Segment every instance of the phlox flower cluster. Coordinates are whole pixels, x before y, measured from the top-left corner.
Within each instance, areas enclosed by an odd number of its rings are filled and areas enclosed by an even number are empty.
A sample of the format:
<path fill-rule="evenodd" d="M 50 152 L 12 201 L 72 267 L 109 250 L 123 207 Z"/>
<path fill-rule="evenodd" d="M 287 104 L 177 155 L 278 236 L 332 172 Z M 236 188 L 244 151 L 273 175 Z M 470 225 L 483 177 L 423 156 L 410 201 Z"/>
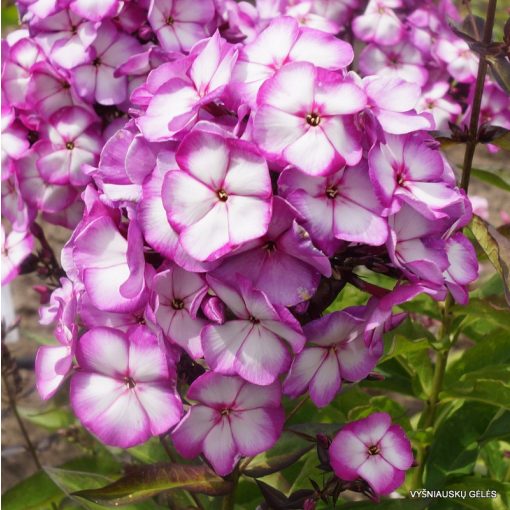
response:
<path fill-rule="evenodd" d="M 280 436 L 285 418 L 281 397 L 308 394 L 317 407 L 327 406 L 344 387 L 368 378 L 383 353 L 383 333 L 397 326 L 404 317 L 391 309 L 424 292 L 439 300 L 450 292 L 458 303 L 467 303 L 469 285 L 478 275 L 474 249 L 460 229 L 471 220 L 471 203 L 455 183 L 455 175 L 429 131 L 470 116 L 464 105 L 476 72 L 477 59 L 447 27 L 442 9 L 456 18 L 452 5 L 378 0 L 362 5 L 358 0 L 258 1 L 256 5 L 228 0 L 18 0 L 23 27 L 4 40 L 2 119 L 4 131 L 2 189 L 3 213 L 11 227 L 3 243 L 3 284 L 15 277 L 34 245 L 33 224 L 38 217 L 72 231 L 60 257 L 65 275 L 40 311 L 42 324 L 56 324 L 57 346 L 40 346 L 36 361 L 37 387 L 42 398 L 49 399 L 68 378 L 72 408 L 85 427 L 105 444 L 127 448 L 169 432 L 178 452 L 189 459 L 202 453 L 219 475 L 230 474 L 241 457 L 255 455 L 270 448 Z M 332 467 L 345 481 L 362 477 L 376 493 L 387 494 L 400 485 L 413 459 L 403 432 L 385 415 L 375 415 L 367 424 L 347 424 L 331 446 Z M 354 284 L 368 292 L 366 304 L 323 314 L 330 302 L 324 296 L 325 288 Z M 398 283 L 390 290 L 364 284 L 358 273 L 362 266 L 394 277 Z M 508 109 L 488 100 L 483 115 L 508 128 Z M 355 72 L 352 36 L 365 43 Z M 488 84 L 494 96 L 505 102 L 496 84 Z"/>

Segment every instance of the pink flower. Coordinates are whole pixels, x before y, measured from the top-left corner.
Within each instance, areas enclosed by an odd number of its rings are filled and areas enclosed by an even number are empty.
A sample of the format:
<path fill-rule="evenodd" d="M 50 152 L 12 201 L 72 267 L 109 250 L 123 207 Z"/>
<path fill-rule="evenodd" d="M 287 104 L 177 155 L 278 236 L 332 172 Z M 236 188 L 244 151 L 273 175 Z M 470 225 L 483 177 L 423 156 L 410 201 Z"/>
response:
<path fill-rule="evenodd" d="M 45 54 L 49 56 L 50 60 L 58 66 L 64 69 L 71 69 L 88 61 L 90 57 L 90 47 L 96 38 L 97 34 L 97 26 L 92 22 L 83 18 L 67 9 L 63 9 L 50 16 L 38 19 L 31 24 L 31 28 L 35 35 L 36 40 L 44 50 Z"/>
<path fill-rule="evenodd" d="M 94 41 L 91 46 L 91 56 L 89 62 L 73 68 L 72 73 L 72 80 L 78 94 L 90 102 L 95 101 L 103 105 L 119 104 L 127 100 L 127 89 L 128 81 L 126 76 L 116 76 L 115 71 L 131 54 L 141 52 L 140 44 L 135 38 L 118 31 L 110 21 L 103 21 Z"/>
<path fill-rule="evenodd" d="M 286 308 L 271 304 L 263 293 L 252 288 L 247 280 L 239 279 L 238 290 L 208 276 L 207 280 L 215 294 L 220 298 L 237 318 L 220 325 L 213 324 L 205 326 L 202 332 L 202 345 L 206 362 L 215 372 L 230 375 L 236 374 L 253 384 L 266 385 L 273 383 L 280 374 L 289 368 L 291 359 L 288 346 L 295 352 L 300 352 L 305 341 L 298 322 Z"/>
<path fill-rule="evenodd" d="M 385 132 L 393 134 L 403 134 L 424 129 L 430 129 L 435 128 L 433 118 L 427 114 L 416 114 L 415 107 L 422 91 L 417 84 L 408 82 L 394 76 L 371 76 L 364 78 L 361 82 L 367 96 L 367 108 L 365 112 L 365 117 L 370 115 L 375 117 Z"/>
<path fill-rule="evenodd" d="M 76 337 L 76 330 L 62 330 L 55 333 L 55 337 L 59 341 L 60 345 L 44 345 L 39 347 L 36 354 L 35 363 L 36 387 L 41 399 L 46 400 L 54 396 L 57 391 L 64 381 L 66 377 L 71 371 L 74 352 L 74 344 Z"/>
<path fill-rule="evenodd" d="M 237 51 L 234 46 L 223 40 L 217 31 L 208 41 L 196 46 L 190 56 L 153 71 L 146 82 L 149 88 L 155 88 L 153 96 L 148 105 L 146 112 L 137 121 L 138 126 L 146 138 L 151 141 L 169 140 L 177 133 L 186 129 L 190 129 L 196 122 L 201 108 L 217 100 L 222 96 L 226 86 L 230 81 L 232 69 L 237 58 Z M 169 70 L 161 75 L 161 70 Z"/>
<path fill-rule="evenodd" d="M 476 78 L 478 67 L 478 58 L 470 49 L 466 42 L 459 38 L 447 38 L 447 34 L 443 34 L 439 39 L 435 51 L 437 55 L 447 66 L 448 72 L 458 81 L 462 83 L 472 83 Z"/>
<path fill-rule="evenodd" d="M 398 425 L 392 424 L 390 416 L 386 413 L 374 413 L 366 418 L 346 424 L 335 437 L 329 449 L 331 464 L 336 475 L 343 480 L 352 481 L 358 478 L 364 479 L 378 495 L 386 495 L 391 493 L 403 483 L 406 471 L 411 467 L 414 461 L 410 443 L 403 429 Z"/>
<path fill-rule="evenodd" d="M 370 178 L 374 187 L 375 192 L 383 204 L 395 212 L 400 209 L 403 201 L 429 218 L 439 218 L 445 216 L 439 210 L 459 200 L 460 194 L 448 185 L 443 179 L 444 169 L 444 162 L 439 151 L 428 146 L 426 138 L 419 134 L 413 134 L 404 136 L 386 135 L 386 143 L 380 143 L 371 149 L 368 157 Z"/>
<path fill-rule="evenodd" d="M 359 59 L 359 69 L 366 75 L 373 75 L 397 77 L 408 82 L 415 83 L 421 87 L 426 84 L 429 74 L 422 53 L 414 46 L 409 42 L 404 40 L 395 45 L 385 46 L 377 46 L 373 44 L 369 44 L 361 53 Z"/>
<path fill-rule="evenodd" d="M 138 309 L 141 302 L 146 299 L 147 290 L 145 284 L 145 265 L 143 251 L 143 239 L 136 221 L 131 221 L 128 230 L 128 239 L 123 238 L 110 216 L 99 216 L 88 223 L 70 243 L 73 259 L 82 281 L 93 305 L 103 311 L 122 312 L 130 312 Z"/>
<path fill-rule="evenodd" d="M 103 18 L 112 17 L 117 13 L 121 4 L 121 0 L 72 0 L 69 6 L 71 10 L 84 18 L 94 21 L 101 21 Z"/>
<path fill-rule="evenodd" d="M 327 277 L 331 276 L 331 265 L 327 257 L 314 246 L 307 231 L 297 223 L 297 213 L 286 201 L 279 197 L 275 197 L 273 203 L 273 216 L 266 235 L 258 239 L 245 244 L 222 262 L 220 266 L 211 273 L 216 277 L 235 286 L 237 275 L 241 275 L 250 280 L 255 288 L 264 292 L 273 305 L 292 306 L 309 299 L 315 292 L 319 283 L 321 274 Z M 282 279 L 282 273 L 287 276 Z"/>
<path fill-rule="evenodd" d="M 294 397 L 298 396 L 308 389 L 312 400 L 318 407 L 324 407 L 332 401 L 340 389 L 342 379 L 352 382 L 363 380 L 374 368 L 382 352 L 382 342 L 378 343 L 380 347 L 369 352 L 364 340 L 365 322 L 360 316 L 364 310 L 348 309 L 341 311 L 334 312 L 305 325 L 303 330 L 309 343 L 295 358 L 284 384 L 284 393 Z"/>
<path fill-rule="evenodd" d="M 256 104 L 256 99 L 258 91 L 265 80 L 271 77 L 284 65 L 291 62 L 302 61 L 309 62 L 317 66 L 332 70 L 344 68 L 352 62 L 353 56 L 353 51 L 351 46 L 329 34 L 310 28 L 300 28 L 296 20 L 289 17 L 281 17 L 273 20 L 267 28 L 261 32 L 253 42 L 244 46 L 241 50 L 233 73 L 231 86 L 234 93 L 238 95 L 253 108 Z"/>
<path fill-rule="evenodd" d="M 36 143 L 35 149 L 47 153 L 37 161 L 37 167 L 46 181 L 53 184 L 65 184 L 70 183 L 76 186 L 84 185 L 91 179 L 83 170 L 83 165 L 93 165 L 97 163 L 103 142 L 98 130 L 97 118 L 93 113 L 80 107 L 66 107 L 59 110 L 50 117 L 49 121 L 44 127 L 45 138 Z"/>
<path fill-rule="evenodd" d="M 175 390 L 165 353 L 159 346 L 156 337 L 145 327 L 134 328 L 127 334 L 111 328 L 98 327 L 90 330 L 79 339 L 76 349 L 76 357 L 79 368 L 71 378 L 70 397 L 73 410 L 85 427 L 105 444 L 126 448 L 143 443 L 152 436 L 163 434 L 179 421 L 182 413 L 182 404 Z"/>
<path fill-rule="evenodd" d="M 42 59 L 41 51 L 38 45 L 34 40 L 27 38 L 21 38 L 10 47 L 3 51 L 2 74 L 2 90 L 4 95 L 2 99 L 2 105 L 6 101 L 13 106 L 23 108 L 28 107 L 28 87 L 31 77 L 31 68 L 34 64 Z"/>
<path fill-rule="evenodd" d="M 284 421 L 284 411 L 280 404 L 281 396 L 279 382 L 263 387 L 248 383 L 237 377 L 231 377 L 209 372 L 196 379 L 189 388 L 187 398 L 196 402 L 172 433 L 172 438 L 177 451 L 186 458 L 194 458 L 202 452 L 218 474 L 224 476 L 232 472 L 240 456 L 252 456 L 271 448 L 280 436 Z"/>
<path fill-rule="evenodd" d="M 37 163 L 42 161 L 45 156 L 49 157 L 52 153 L 52 144 L 36 144 L 25 157 L 16 162 L 16 171 L 19 184 L 19 190 L 24 201 L 31 207 L 39 211 L 46 213 L 59 213 L 71 205 L 76 199 L 78 194 L 75 188 L 68 184 L 56 184 L 48 183 L 42 174 L 41 170 L 37 167 Z"/>
<path fill-rule="evenodd" d="M 358 163 L 361 157 L 360 135 L 353 126 L 351 114 L 361 111 L 366 106 L 366 97 L 363 91 L 351 82 L 344 81 L 341 76 L 332 72 L 320 69 L 307 62 L 295 62 L 286 65 L 261 87 L 257 100 L 258 107 L 253 122 L 253 139 L 268 157 L 290 164 L 310 175 L 324 175 L 330 173 L 347 162 L 350 166 Z"/>
<path fill-rule="evenodd" d="M 444 222 L 425 218 L 409 205 L 404 204 L 398 213 L 388 218 L 390 230 L 387 246 L 390 257 L 394 264 L 402 270 L 409 280 L 426 282 L 440 287 L 444 282 L 443 272 L 448 266 L 448 261 L 445 249 L 445 243 L 440 237 L 445 227 Z"/>
<path fill-rule="evenodd" d="M 198 41 L 206 37 L 211 33 L 208 28 L 209 24 L 213 19 L 215 14 L 214 4 L 212 0 L 197 0 L 193 2 L 186 0 L 151 0 L 148 15 L 148 20 L 158 39 L 163 49 L 169 52 L 175 51 L 186 52 Z"/>
<path fill-rule="evenodd" d="M 34 245 L 34 237 L 27 231 L 12 231 L 6 235 L 2 224 L 1 231 L 1 245 L 2 253 L 1 274 L 2 272 L 1 284 L 4 285 L 13 280 L 19 273 L 21 265 L 24 261 L 32 252 Z"/>
<path fill-rule="evenodd" d="M 155 276 L 152 282 L 152 287 L 154 294 L 154 307 L 156 320 L 168 339 L 187 351 L 191 357 L 197 359 L 203 357 L 200 335 L 202 328 L 207 322 L 197 316 L 200 305 L 207 291 L 207 286 L 203 277 L 195 273 L 188 272 L 176 266 L 173 266 Z"/>
<path fill-rule="evenodd" d="M 305 220 L 304 224 L 314 241 L 328 253 L 332 253 L 336 246 L 335 239 L 380 246 L 386 241 L 388 229 L 386 219 L 382 217 L 383 207 L 372 189 L 366 164 L 361 164 L 356 167 L 347 167 L 327 177 L 311 177 L 292 169 L 284 171 L 281 175 L 278 183 L 280 191 L 299 212 Z"/>
<path fill-rule="evenodd" d="M 267 230 L 271 215 L 271 183 L 266 162 L 249 143 L 210 132 L 196 130 L 185 136 L 175 156 L 181 170 L 169 172 L 165 177 L 163 185 L 163 201 L 170 223 L 179 234 L 179 239 L 183 248 L 194 258 L 200 261 L 214 260 L 224 255 L 243 243 L 264 235 Z"/>
<path fill-rule="evenodd" d="M 402 22 L 392 9 L 402 7 L 402 2 L 399 0 L 370 0 L 362 16 L 356 17 L 353 21 L 352 26 L 354 34 L 363 41 L 368 42 L 372 42 L 379 45 L 386 45 L 390 46 L 400 42 L 404 32 L 404 28 Z"/>
<path fill-rule="evenodd" d="M 444 274 L 447 286 L 458 304 L 465 305 L 468 303 L 469 297 L 467 286 L 478 278 L 479 267 L 475 249 L 472 244 L 461 232 L 457 232 L 446 241 L 446 253 L 449 265 Z"/>
<path fill-rule="evenodd" d="M 444 81 L 440 81 L 434 83 L 422 92 L 417 104 L 417 111 L 422 112 L 430 112 L 434 118 L 436 129 L 441 130 L 449 129 L 448 122 L 454 122 L 460 114 L 462 110 L 461 105 L 448 96 L 450 85 Z"/>

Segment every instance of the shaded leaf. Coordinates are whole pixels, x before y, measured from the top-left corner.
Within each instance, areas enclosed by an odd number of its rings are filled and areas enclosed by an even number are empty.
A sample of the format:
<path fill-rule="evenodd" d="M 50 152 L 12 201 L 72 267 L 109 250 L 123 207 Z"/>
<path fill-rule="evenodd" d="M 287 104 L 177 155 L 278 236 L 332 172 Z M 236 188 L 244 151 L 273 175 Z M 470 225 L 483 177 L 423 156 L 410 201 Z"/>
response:
<path fill-rule="evenodd" d="M 500 233 L 493 227 L 482 219 L 475 215 L 472 220 L 469 227 L 477 241 L 486 254 L 492 264 L 501 276 L 504 284 L 506 298 L 510 305 L 510 240 Z"/>
<path fill-rule="evenodd" d="M 5 510 L 39 510 L 51 508 L 51 504 L 60 502 L 65 495 L 59 487 L 53 483 L 50 477 L 43 471 L 39 471 L 6 491 L 2 496 L 2 508 Z M 93 470 L 96 472 L 102 472 L 105 468 L 109 468 L 108 463 L 104 462 L 104 458 L 90 457 L 82 457 L 84 458 L 75 459 L 64 464 L 60 467 L 67 469 L 88 470 Z"/>
<path fill-rule="evenodd" d="M 510 438 L 510 411 L 505 410 L 501 409 L 494 417 L 482 436 L 480 437 L 479 442 L 484 443 L 496 439 L 501 439 Z"/>
<path fill-rule="evenodd" d="M 424 338 L 416 340 L 409 340 L 405 337 L 400 335 L 395 335 L 391 344 L 386 354 L 381 358 L 381 363 L 397 356 L 408 354 L 408 353 L 421 350 L 428 349 L 430 346 L 429 342 Z"/>
<path fill-rule="evenodd" d="M 35 424 L 50 430 L 56 430 L 68 427 L 76 422 L 76 419 L 70 410 L 66 408 L 52 408 L 39 412 L 29 409 L 21 407 L 17 407 L 22 417 Z"/>
<path fill-rule="evenodd" d="M 445 419 L 438 426 L 432 443 L 429 450 L 425 467 L 425 487 L 433 489 L 441 489 L 449 476 L 471 474 L 473 470 L 479 451 L 479 440 L 490 425 L 498 409 L 490 405 L 479 402 L 467 402 L 454 411 Z"/>
<path fill-rule="evenodd" d="M 144 500 L 166 490 L 181 489 L 214 496 L 228 493 L 232 488 L 232 482 L 225 480 L 217 475 L 209 468 L 205 466 L 182 465 L 169 463 L 145 466 L 132 470 L 130 473 L 109 485 L 98 489 L 85 490 L 74 493 L 74 495 L 99 504 L 110 506 L 116 506 Z"/>
<path fill-rule="evenodd" d="M 492 172 L 476 168 L 473 168 L 471 171 L 472 175 L 478 179 L 491 185 L 499 188 L 505 191 L 510 192 L 510 184 L 498 175 Z"/>
<path fill-rule="evenodd" d="M 486 366 L 494 365 L 500 363 L 510 363 L 509 332 L 500 331 L 499 333 L 488 338 L 483 339 L 477 344 L 464 352 L 460 358 L 455 361 L 447 368 L 445 380 L 445 385 L 448 386 L 457 382 L 465 374 L 481 369 Z"/>
<path fill-rule="evenodd" d="M 253 459 L 242 471 L 245 475 L 256 478 L 263 477 L 281 470 L 293 464 L 314 447 L 313 443 L 311 443 L 303 438 L 289 432 L 284 432 L 278 441 L 271 449 L 256 456 Z"/>
<path fill-rule="evenodd" d="M 45 467 L 44 470 L 55 484 L 68 496 L 79 504 L 81 508 L 92 510 L 99 510 L 105 507 L 98 505 L 92 502 L 85 501 L 72 495 L 73 492 L 84 489 L 99 488 L 112 481 L 112 479 L 103 475 L 89 472 L 49 467 Z M 152 510 L 158 508 L 155 503 L 149 501 L 133 505 L 129 505 L 122 507 L 126 510 Z"/>
<path fill-rule="evenodd" d="M 441 394 L 442 397 L 459 398 L 483 402 L 502 407 L 506 409 L 510 409 L 510 366 L 496 366 L 485 367 L 477 371 L 468 373 L 460 377 L 457 383 L 446 388 Z"/>
<path fill-rule="evenodd" d="M 498 496 L 499 502 L 496 498 L 486 497 L 468 497 L 464 498 L 458 497 L 448 498 L 447 503 L 454 506 L 444 506 L 443 502 L 437 501 L 430 506 L 430 510 L 452 508 L 460 510 L 464 508 L 470 509 L 491 510 L 496 510 L 508 508 L 507 504 L 510 491 L 510 484 L 500 482 L 490 479 L 472 476 L 468 476 L 446 483 L 445 490 L 460 491 L 479 491 L 479 493 L 485 493 L 494 491 Z"/>
<path fill-rule="evenodd" d="M 287 426 L 287 430 L 315 442 L 315 439 L 318 434 L 323 434 L 331 437 L 335 435 L 342 428 L 342 424 L 320 423 L 302 423 L 300 424 L 294 424 L 288 427 Z"/>
<path fill-rule="evenodd" d="M 380 501 L 376 506 L 372 501 L 351 502 L 341 505 L 341 510 L 416 510 L 421 510 L 426 508 L 431 501 L 427 499 L 388 499 Z"/>
<path fill-rule="evenodd" d="M 168 457 L 163 447 L 157 438 L 151 438 L 150 440 L 141 445 L 134 447 L 132 447 L 126 450 L 132 457 L 144 463 L 148 464 L 153 463 L 164 462 L 168 460 Z"/>
<path fill-rule="evenodd" d="M 505 91 L 510 95 L 510 61 L 501 55 L 500 57 L 493 57 L 488 60 L 490 71 L 492 76 L 501 87 Z M 501 138 L 499 144 L 497 140 L 491 142 L 510 152 L 510 133 L 508 133 Z"/>

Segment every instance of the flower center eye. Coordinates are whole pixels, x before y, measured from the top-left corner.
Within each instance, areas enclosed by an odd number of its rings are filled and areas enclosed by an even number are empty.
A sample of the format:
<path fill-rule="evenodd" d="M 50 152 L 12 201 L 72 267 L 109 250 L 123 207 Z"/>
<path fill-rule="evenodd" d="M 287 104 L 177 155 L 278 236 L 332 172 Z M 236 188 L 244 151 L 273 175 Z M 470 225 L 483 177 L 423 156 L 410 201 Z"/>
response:
<path fill-rule="evenodd" d="M 405 182 L 405 178 L 403 174 L 399 174 L 397 177 L 397 183 L 399 186 L 403 186 Z"/>
<path fill-rule="evenodd" d="M 276 245 L 275 241 L 269 240 L 263 247 L 264 249 L 269 252 L 274 252 L 276 249 Z"/>
<path fill-rule="evenodd" d="M 74 143 L 75 142 L 70 141 L 66 143 L 66 148 L 69 150 L 73 150 L 75 146 Z"/>
<path fill-rule="evenodd" d="M 259 324 L 260 322 L 261 321 L 253 316 L 250 316 L 248 320 L 254 324 Z"/>
<path fill-rule="evenodd" d="M 174 310 L 182 310 L 184 307 L 184 302 L 180 299 L 173 299 L 171 305 Z"/>
<path fill-rule="evenodd" d="M 320 124 L 321 120 L 319 114 L 315 113 L 312 112 L 312 113 L 307 114 L 306 118 L 306 122 L 310 125 L 314 127 L 316 127 Z"/>
<path fill-rule="evenodd" d="M 135 381 L 130 377 L 125 377 L 124 380 L 124 382 L 129 389 L 133 389 L 136 385 Z"/>
<path fill-rule="evenodd" d="M 228 195 L 226 191 L 222 189 L 221 189 L 217 191 L 217 195 L 220 201 L 225 202 L 228 200 Z"/>
<path fill-rule="evenodd" d="M 97 67 L 101 65 L 101 61 L 99 57 L 98 57 L 93 60 L 92 64 Z"/>
<path fill-rule="evenodd" d="M 174 24 L 175 21 L 173 17 L 170 15 L 166 20 L 166 24 L 170 26 Z"/>
<path fill-rule="evenodd" d="M 326 190 L 326 192 L 325 193 L 328 198 L 333 199 L 337 196 L 338 192 L 337 188 L 334 186 L 329 186 Z"/>
<path fill-rule="evenodd" d="M 227 408 L 223 409 L 222 409 L 220 413 L 223 416 L 227 416 L 229 415 L 231 410 Z"/>
<path fill-rule="evenodd" d="M 369 447 L 368 450 L 369 455 L 374 456 L 374 455 L 378 455 L 380 452 L 380 450 L 378 446 L 377 445 L 373 445 Z"/>

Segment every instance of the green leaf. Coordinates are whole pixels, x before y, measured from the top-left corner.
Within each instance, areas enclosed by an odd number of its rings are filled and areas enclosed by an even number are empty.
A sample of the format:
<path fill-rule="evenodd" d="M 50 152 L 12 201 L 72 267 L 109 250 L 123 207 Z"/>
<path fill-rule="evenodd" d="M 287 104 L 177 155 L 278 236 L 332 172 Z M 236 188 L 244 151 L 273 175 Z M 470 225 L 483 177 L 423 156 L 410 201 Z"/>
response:
<path fill-rule="evenodd" d="M 411 427 L 409 420 L 404 409 L 400 404 L 385 396 L 376 396 L 371 398 L 368 404 L 356 407 L 352 409 L 348 416 L 349 421 L 352 421 L 364 418 L 375 412 L 385 412 L 389 414 L 395 422 L 399 423 L 404 429 L 409 431 Z"/>
<path fill-rule="evenodd" d="M 2 509 L 7 510 L 51 510 L 51 504 L 60 502 L 65 494 L 54 484 L 49 476 L 43 471 L 39 471 L 5 492 L 2 496 Z M 102 458 L 90 457 L 83 457 L 68 462 L 62 465 L 63 468 L 68 469 L 92 470 L 99 472 L 103 469 L 106 464 Z"/>
<path fill-rule="evenodd" d="M 345 503 L 340 506 L 341 510 L 421 510 L 426 508 L 430 501 L 426 499 L 387 499 L 381 501 L 376 505 L 371 501 L 366 501 Z"/>
<path fill-rule="evenodd" d="M 510 410 L 510 366 L 497 366 L 489 366 L 479 370 L 462 375 L 458 382 L 446 388 L 440 395 L 441 398 L 457 398 L 485 402 L 495 406 L 499 406 Z"/>
<path fill-rule="evenodd" d="M 256 478 L 263 477 L 281 470 L 293 464 L 309 451 L 314 448 L 313 444 L 295 434 L 285 431 L 275 445 L 270 449 L 254 457 L 253 459 L 242 471 L 245 475 Z"/>
<path fill-rule="evenodd" d="M 86 502 L 82 499 L 73 496 L 74 492 L 87 489 L 99 488 L 112 482 L 112 479 L 103 475 L 88 472 L 57 468 L 46 467 L 44 470 L 55 484 L 68 496 L 75 500 L 84 508 L 92 510 L 105 508 L 92 502 Z M 150 510 L 158 507 L 152 502 L 146 502 L 135 505 L 129 505 L 122 507 L 126 510 Z"/>
<path fill-rule="evenodd" d="M 59 408 L 53 407 L 41 412 L 36 412 L 30 409 L 19 407 L 17 407 L 22 417 L 36 425 L 40 426 L 49 430 L 56 430 L 68 427 L 76 422 L 75 418 L 71 411 L 67 408 Z"/>
<path fill-rule="evenodd" d="M 493 479 L 501 481 L 504 481 L 505 478 L 510 465 L 510 461 L 504 456 L 504 447 L 502 442 L 492 441 L 483 446 L 480 451 L 480 456 L 486 466 L 488 475 Z"/>
<path fill-rule="evenodd" d="M 461 491 L 466 491 L 466 498 L 458 497 L 448 498 L 448 500 L 437 501 L 430 506 L 430 510 L 450 509 L 497 510 L 503 510 L 507 509 L 508 499 L 510 492 L 510 484 L 496 481 L 492 479 L 484 478 L 473 476 L 467 476 L 450 482 L 446 484 L 444 490 Z M 490 497 L 482 497 L 481 494 L 485 494 L 491 496 L 492 491 L 498 495 L 494 498 Z"/>
<path fill-rule="evenodd" d="M 488 60 L 490 67 L 491 74 L 504 91 L 505 90 L 507 94 L 510 94 L 510 63 L 507 58 L 503 57 L 493 57 Z M 506 142 L 508 146 L 504 147 L 498 144 L 501 147 L 510 150 L 510 137 L 507 137 Z"/>
<path fill-rule="evenodd" d="M 161 462 L 165 462 L 169 458 L 160 442 L 157 438 L 152 438 L 144 444 L 135 447 L 129 448 L 126 451 L 134 458 L 144 463 L 148 464 Z"/>
<path fill-rule="evenodd" d="M 479 180 L 506 191 L 510 192 L 510 184 L 498 175 L 492 172 L 476 168 L 472 168 L 471 172 L 473 176 Z"/>
<path fill-rule="evenodd" d="M 448 477 L 471 474 L 473 470 L 479 451 L 479 441 L 491 423 L 498 411 L 496 407 L 480 402 L 467 402 L 454 411 L 439 424 L 435 433 L 434 438 L 429 450 L 425 467 L 425 473 L 426 487 L 432 489 L 439 489 L 443 487 Z"/>
<path fill-rule="evenodd" d="M 504 285 L 505 293 L 507 301 L 510 305 L 510 240 L 499 232 L 492 226 L 479 217 L 474 215 L 469 226 L 472 233 L 494 267 L 502 278 Z"/>
<path fill-rule="evenodd" d="M 74 493 L 75 495 L 98 504 L 109 506 L 117 506 L 145 500 L 164 491 L 176 489 L 186 490 L 190 492 L 200 493 L 213 496 L 227 494 L 232 488 L 232 482 L 225 480 L 217 475 L 207 466 L 197 466 L 168 463 L 141 467 L 133 470 L 115 482 L 99 489 L 85 490 Z"/>
<path fill-rule="evenodd" d="M 381 358 L 381 362 L 384 362 L 388 360 L 397 356 L 404 355 L 413 352 L 428 349 L 430 346 L 429 342 L 423 338 L 416 340 L 409 340 L 405 337 L 400 335 L 395 335 L 392 342 L 385 355 Z"/>
<path fill-rule="evenodd" d="M 483 435 L 479 438 L 480 443 L 484 443 L 496 439 L 503 439 L 507 438 L 510 439 L 510 411 L 500 409 L 498 413 L 494 417 L 489 426 L 485 431 Z"/>
<path fill-rule="evenodd" d="M 502 364 L 510 362 L 509 333 L 504 331 L 499 331 L 498 333 L 488 338 L 481 340 L 475 345 L 464 352 L 461 357 L 449 365 L 446 372 L 445 381 L 446 386 L 456 383 L 464 374 L 478 370 L 490 365 Z"/>
<path fill-rule="evenodd" d="M 59 488 L 53 484 L 50 478 L 43 471 L 39 471 L 5 492 L 2 496 L 2 508 L 5 510 L 42 510 L 51 509 L 51 503 L 57 503 L 62 499 L 63 495 Z"/>

